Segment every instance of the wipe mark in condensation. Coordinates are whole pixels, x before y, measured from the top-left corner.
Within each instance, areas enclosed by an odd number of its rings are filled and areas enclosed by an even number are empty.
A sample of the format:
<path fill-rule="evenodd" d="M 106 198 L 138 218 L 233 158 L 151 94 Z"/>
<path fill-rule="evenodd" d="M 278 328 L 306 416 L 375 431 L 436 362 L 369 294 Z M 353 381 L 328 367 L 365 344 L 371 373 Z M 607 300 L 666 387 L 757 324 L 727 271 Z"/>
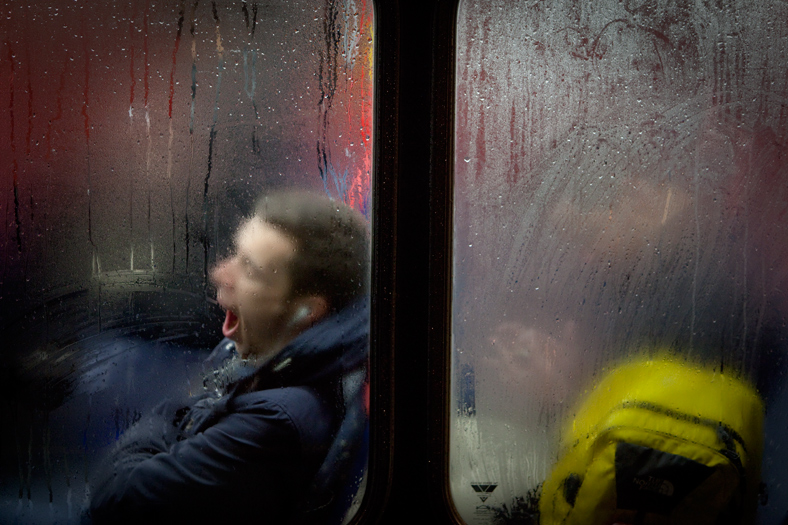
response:
<path fill-rule="evenodd" d="M 321 49 L 319 55 L 319 62 L 318 75 L 320 98 L 318 102 L 321 131 L 316 147 L 318 170 L 326 192 L 331 195 L 328 189 L 328 176 L 336 174 L 331 165 L 331 154 L 329 150 L 328 130 L 330 122 L 330 113 L 336 91 L 338 75 L 338 59 L 341 34 L 337 22 L 338 17 L 337 2 L 330 2 L 326 4 L 323 26 L 325 38 L 325 49 Z"/>
<path fill-rule="evenodd" d="M 14 220 L 16 232 L 16 240 L 18 252 L 22 253 L 21 225 L 19 199 L 18 176 L 18 162 L 16 156 L 14 103 L 15 93 L 15 74 L 14 55 L 10 43 L 6 41 L 5 43 L 8 51 L 8 60 L 10 68 L 9 83 L 9 112 L 10 134 L 10 142 L 12 161 L 12 179 L 14 199 Z"/>
<path fill-rule="evenodd" d="M 208 270 L 208 249 L 209 245 L 208 238 L 208 198 L 209 186 L 212 168 L 213 154 L 213 150 L 216 134 L 216 124 L 218 120 L 219 102 L 221 90 L 222 75 L 224 67 L 224 60 L 223 56 L 224 50 L 221 39 L 220 22 L 216 2 L 212 0 L 212 12 L 215 24 L 216 51 L 218 59 L 217 68 L 217 80 L 212 118 L 212 122 L 209 135 L 208 162 L 206 175 L 204 181 L 203 204 L 203 231 L 200 239 L 203 246 L 203 279 L 207 282 Z"/>
<path fill-rule="evenodd" d="M 256 25 L 257 9 L 257 5 L 255 2 L 252 7 L 253 16 L 250 24 L 248 9 L 246 2 L 243 2 L 242 9 L 248 34 L 247 41 L 244 46 L 243 53 L 244 90 L 252 105 L 255 117 L 255 123 L 253 124 L 251 141 L 252 151 L 256 154 L 260 154 L 262 150 L 257 135 L 258 128 L 261 127 L 260 114 L 255 100 L 256 84 L 256 71 L 257 53 L 255 49 L 251 47 L 252 41 L 254 37 L 254 29 Z"/>
<path fill-rule="evenodd" d="M 143 103 L 145 111 L 146 137 L 147 141 L 146 162 L 147 204 L 147 221 L 148 241 L 150 249 L 150 269 L 155 272 L 156 268 L 152 226 L 152 195 L 151 172 L 152 143 L 150 111 L 149 106 L 150 84 L 149 45 L 149 26 L 148 22 L 150 5 L 146 4 L 143 17 L 143 46 L 144 68 L 143 84 L 144 86 Z"/>
<path fill-rule="evenodd" d="M 196 11 L 200 0 L 195 0 L 192 5 L 190 30 L 191 40 L 191 81 L 190 92 L 191 94 L 189 128 L 190 147 L 188 173 L 187 173 L 185 193 L 184 220 L 185 263 L 185 272 L 188 273 L 189 267 L 190 243 L 189 202 L 191 179 L 193 170 L 194 156 L 194 122 L 196 90 L 197 86 L 196 80 L 197 76 L 196 57 Z"/>
<path fill-rule="evenodd" d="M 129 69 L 130 83 L 130 89 L 129 108 L 128 112 L 130 123 L 133 121 L 133 109 L 135 98 L 136 77 L 135 72 L 135 62 L 134 60 L 135 56 L 134 37 L 134 18 L 136 18 L 136 11 L 129 24 L 129 49 L 130 65 Z"/>
<path fill-rule="evenodd" d="M 170 197 L 172 232 L 172 273 L 174 274 L 176 270 L 177 237 L 176 234 L 177 226 L 174 197 L 174 192 L 171 178 L 172 174 L 172 160 L 173 126 L 172 113 L 175 85 L 174 79 L 177 63 L 177 54 L 179 49 L 184 21 L 185 9 L 185 0 L 181 0 L 177 25 L 176 37 L 172 55 L 172 65 L 170 75 L 168 110 L 168 123 L 169 129 L 168 150 L 166 176 L 169 189 Z"/>
<path fill-rule="evenodd" d="M 246 0 L 242 0 L 242 10 L 244 17 L 246 27 L 250 32 L 251 37 L 253 38 L 256 26 L 257 18 L 258 7 L 256 1 L 252 5 L 252 17 L 250 22 L 249 12 L 247 8 L 247 4 Z"/>
<path fill-rule="evenodd" d="M 29 49 L 26 70 L 27 76 L 26 91 L 28 96 L 27 111 L 27 122 L 26 145 L 26 155 L 29 162 L 31 154 L 32 133 L 33 125 L 33 120 L 35 115 L 33 101 L 33 89 L 31 79 L 31 72 L 30 67 L 31 61 L 29 55 Z"/>
<path fill-rule="evenodd" d="M 68 65 L 70 61 L 69 57 L 67 55 L 64 61 L 64 65 L 59 80 L 55 104 L 56 109 L 55 114 L 47 123 L 47 128 L 45 138 L 46 149 L 45 153 L 45 157 L 48 161 L 51 157 L 52 147 L 52 136 L 54 123 L 60 121 L 63 115 L 63 106 L 62 101 L 65 88 L 66 77 L 68 72 Z"/>
<path fill-rule="evenodd" d="M 212 168 L 213 152 L 213 147 L 216 134 L 216 124 L 218 120 L 219 100 L 221 89 L 222 75 L 224 67 L 224 61 L 223 56 L 224 50 L 221 39 L 220 24 L 216 2 L 212 0 L 212 12 L 215 23 L 216 49 L 218 58 L 217 71 L 217 82 L 215 94 L 215 101 L 212 116 L 212 122 L 209 137 L 209 147 L 207 171 L 204 183 L 204 200 L 207 199 Z"/>

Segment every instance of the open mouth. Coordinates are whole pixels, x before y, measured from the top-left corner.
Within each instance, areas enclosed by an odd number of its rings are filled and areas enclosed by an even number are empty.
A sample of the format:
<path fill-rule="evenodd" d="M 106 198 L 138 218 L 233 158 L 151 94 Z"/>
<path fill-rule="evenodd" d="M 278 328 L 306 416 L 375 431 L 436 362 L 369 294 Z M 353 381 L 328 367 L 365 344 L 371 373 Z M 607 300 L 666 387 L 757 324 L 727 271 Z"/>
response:
<path fill-rule="evenodd" d="M 239 318 L 232 310 L 228 309 L 226 311 L 226 315 L 222 330 L 224 337 L 231 338 L 237 330 L 239 326 Z"/>

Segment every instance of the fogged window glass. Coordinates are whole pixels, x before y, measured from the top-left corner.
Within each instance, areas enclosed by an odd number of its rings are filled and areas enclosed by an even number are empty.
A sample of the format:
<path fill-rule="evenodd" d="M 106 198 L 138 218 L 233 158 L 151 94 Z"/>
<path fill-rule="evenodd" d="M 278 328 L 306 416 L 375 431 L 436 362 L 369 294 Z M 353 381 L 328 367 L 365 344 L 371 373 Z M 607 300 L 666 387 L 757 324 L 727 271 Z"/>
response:
<path fill-rule="evenodd" d="M 788 513 L 785 442 L 788 399 L 786 388 L 788 249 L 788 52 L 787 5 L 782 2 L 578 2 L 574 1 L 520 2 L 469 0 L 461 3 L 457 24 L 454 259 L 451 460 L 450 484 L 455 504 L 466 523 L 586 523 L 710 523 L 722 516 L 751 523 L 757 505 L 759 523 L 779 523 Z"/>
<path fill-rule="evenodd" d="M 100 2 L 50 1 L 6 3 L 0 23 L 0 179 L 2 230 L 0 241 L 0 375 L 3 387 L 0 396 L 0 521 L 24 523 L 77 522 L 91 497 L 88 484 L 102 454 L 163 399 L 204 395 L 215 386 L 215 373 L 205 361 L 236 319 L 226 318 L 210 280 L 211 268 L 240 249 L 236 229 L 255 213 L 258 196 L 276 191 L 307 190 L 345 204 L 369 223 L 372 120 L 372 3 L 365 0 L 279 2 L 183 0 Z M 281 486 L 264 488 L 268 498 L 296 501 L 284 480 Z M 324 311 L 302 308 L 287 327 L 300 326 Z M 345 378 L 344 394 L 363 388 L 364 375 Z M 364 471 L 360 461 L 348 486 L 349 499 Z M 331 437 L 341 431 L 339 420 L 331 422 Z"/>

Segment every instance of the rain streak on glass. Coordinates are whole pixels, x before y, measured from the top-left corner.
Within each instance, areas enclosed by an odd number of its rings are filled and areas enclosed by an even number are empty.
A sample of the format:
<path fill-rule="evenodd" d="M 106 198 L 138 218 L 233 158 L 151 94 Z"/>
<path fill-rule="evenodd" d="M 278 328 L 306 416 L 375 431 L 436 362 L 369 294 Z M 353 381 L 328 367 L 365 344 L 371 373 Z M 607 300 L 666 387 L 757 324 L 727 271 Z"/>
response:
<path fill-rule="evenodd" d="M 460 3 L 457 27 L 452 358 L 451 491 L 459 513 L 468 524 L 495 523 L 496 518 L 531 524 L 547 498 L 563 496 L 566 510 L 591 493 L 582 485 L 582 472 L 561 478 L 563 494 L 549 494 L 551 473 L 559 471 L 590 404 L 599 409 L 607 400 L 596 386 L 614 370 L 631 364 L 630 381 L 640 386 L 649 384 L 637 363 L 670 359 L 715 381 L 731 380 L 756 397 L 737 397 L 747 417 L 760 418 L 760 402 L 767 408 L 762 434 L 754 423 L 746 468 L 748 483 L 756 481 L 758 467 L 769 498 L 748 489 L 749 513 L 759 495 L 758 523 L 779 523 L 788 513 L 785 442 L 788 393 L 784 387 L 788 354 L 788 162 L 788 25 L 788 6 L 783 2 L 618 2 L 468 0 Z M 713 403 L 705 416 L 701 401 L 693 415 L 720 422 L 733 415 Z M 687 398 L 705 391 L 696 377 Z M 619 486 L 619 505 L 624 505 L 625 491 Z"/>

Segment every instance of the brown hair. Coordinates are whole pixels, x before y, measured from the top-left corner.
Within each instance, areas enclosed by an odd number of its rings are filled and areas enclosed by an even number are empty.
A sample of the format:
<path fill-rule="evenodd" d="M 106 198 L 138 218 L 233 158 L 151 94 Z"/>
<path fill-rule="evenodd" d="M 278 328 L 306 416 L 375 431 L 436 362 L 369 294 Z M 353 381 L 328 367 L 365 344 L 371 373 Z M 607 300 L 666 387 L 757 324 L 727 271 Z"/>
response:
<path fill-rule="evenodd" d="M 367 293 L 369 269 L 369 234 L 367 222 L 361 214 L 348 206 L 322 195 L 301 191 L 291 191 L 265 195 L 258 201 L 255 211 L 255 217 L 280 230 L 296 243 L 296 252 L 290 264 L 290 275 L 293 285 L 293 296 L 315 295 L 325 297 L 332 311 L 338 311 L 355 299 Z"/>

